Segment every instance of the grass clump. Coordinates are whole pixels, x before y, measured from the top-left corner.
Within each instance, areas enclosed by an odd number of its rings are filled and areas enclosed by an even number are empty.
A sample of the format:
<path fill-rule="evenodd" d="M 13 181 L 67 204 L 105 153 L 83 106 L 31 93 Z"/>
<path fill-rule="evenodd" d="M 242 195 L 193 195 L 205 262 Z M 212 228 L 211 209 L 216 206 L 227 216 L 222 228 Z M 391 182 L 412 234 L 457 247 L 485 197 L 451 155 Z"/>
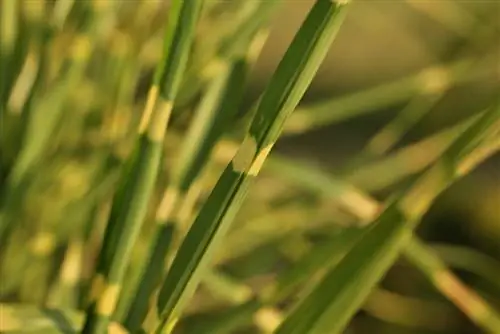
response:
<path fill-rule="evenodd" d="M 394 312 L 392 306 L 429 304 L 443 314 L 453 314 L 442 300 L 408 302 L 409 296 L 398 296 L 383 286 L 401 257 L 476 326 L 493 333 L 500 332 L 500 318 L 494 302 L 495 287 L 483 288 L 451 270 L 456 264 L 487 281 L 493 281 L 495 260 L 478 251 L 443 245 L 441 251 L 426 244 L 416 230 L 442 194 L 500 150 L 500 103 L 489 100 L 461 120 L 414 143 L 405 137 L 428 116 L 452 87 L 474 83 L 491 75 L 489 55 L 475 53 L 478 42 L 445 65 L 435 65 L 389 83 L 318 102 L 301 103 L 349 15 L 357 12 L 349 0 L 314 0 L 263 91 L 252 92 L 253 72 L 269 41 L 272 23 L 280 20 L 286 2 L 193 0 L 119 2 L 113 1 L 16 1 L 2 0 L 0 108 L 0 333 L 324 333 L 361 332 L 357 315 L 363 309 L 386 326 L 444 328 L 430 311 L 421 317 Z M 273 149 L 282 135 L 288 138 L 379 114 L 386 108 L 400 109 L 346 162 L 339 163 L 335 174 Z M 457 254 L 481 259 L 481 266 L 457 260 Z M 382 300 L 391 304 L 386 311 L 369 308 Z M 488 43 L 489 27 L 482 29 L 481 43 Z M 342 147 L 348 140 L 332 140 L 330 147 Z"/>

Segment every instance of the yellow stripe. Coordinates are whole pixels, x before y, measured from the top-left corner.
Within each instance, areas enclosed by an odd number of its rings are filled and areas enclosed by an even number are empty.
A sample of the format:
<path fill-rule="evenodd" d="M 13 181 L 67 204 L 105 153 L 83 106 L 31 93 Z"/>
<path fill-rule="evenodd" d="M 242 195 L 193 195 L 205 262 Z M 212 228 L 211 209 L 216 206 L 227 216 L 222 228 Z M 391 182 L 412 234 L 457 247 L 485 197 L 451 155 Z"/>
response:
<path fill-rule="evenodd" d="M 255 156 L 257 152 L 257 143 L 255 139 L 251 136 L 247 136 L 244 140 L 237 152 L 232 161 L 233 170 L 239 173 L 246 173 L 252 164 Z"/>
<path fill-rule="evenodd" d="M 449 88 L 450 84 L 450 76 L 449 72 L 445 67 L 441 66 L 435 66 L 437 67 L 432 67 L 424 71 L 420 74 L 421 87 L 422 93 L 434 95 L 435 94 L 439 94 L 445 91 Z"/>
<path fill-rule="evenodd" d="M 92 49 L 92 44 L 90 41 L 89 37 L 84 35 L 81 35 L 76 37 L 71 48 L 71 55 L 74 60 L 78 61 L 82 61 L 86 60 L 88 56 L 89 56 Z"/>
<path fill-rule="evenodd" d="M 424 177 L 424 179 L 413 187 L 407 195 L 401 200 L 400 208 L 405 215 L 407 219 L 412 220 L 420 217 L 429 207 L 436 196 L 436 190 L 441 190 L 450 176 L 448 175 L 450 171 L 442 164 L 438 164 L 431 169 Z"/>
<path fill-rule="evenodd" d="M 159 206 L 156 213 L 156 220 L 160 223 L 165 223 L 168 218 L 170 217 L 179 197 L 179 190 L 175 187 L 168 187 L 164 194 L 162 198 Z"/>
<path fill-rule="evenodd" d="M 232 161 L 232 166 L 234 170 L 239 173 L 245 173 L 249 175 L 256 176 L 260 170 L 265 160 L 273 147 L 274 143 L 269 144 L 258 152 L 257 151 L 257 143 L 254 137 L 250 136 L 246 136 L 244 140 L 237 152 Z"/>
<path fill-rule="evenodd" d="M 10 307 L 4 305 L 0 305 L 0 332 L 5 333 L 3 332 L 17 331 L 22 330 L 25 319 L 20 319 Z"/>
<path fill-rule="evenodd" d="M 469 290 L 455 277 L 447 271 L 441 270 L 432 276 L 435 285 L 446 295 L 461 309 L 467 314 L 479 322 L 484 319 L 489 315 L 489 311 L 482 301 L 474 292 Z"/>
<path fill-rule="evenodd" d="M 121 286 L 117 284 L 110 284 L 105 287 L 102 295 L 99 299 L 97 307 L 97 314 L 108 317 L 112 315 L 115 309 L 120 294 Z"/>
<path fill-rule="evenodd" d="M 82 242 L 79 240 L 71 243 L 67 251 L 62 270 L 61 276 L 61 280 L 65 285 L 73 286 L 77 284 L 80 277 L 81 271 L 81 258 L 83 247 Z"/>
<path fill-rule="evenodd" d="M 263 164 L 264 163 L 274 144 L 273 142 L 265 147 L 261 150 L 260 151 L 250 166 L 248 173 L 249 175 L 256 176 L 262 168 Z"/>
<path fill-rule="evenodd" d="M 129 332 L 117 322 L 111 322 L 108 326 L 108 334 L 128 334 Z"/>
<path fill-rule="evenodd" d="M 46 232 L 40 232 L 31 242 L 31 248 L 33 252 L 34 253 L 38 256 L 42 256 L 50 254 L 53 250 L 55 248 L 56 244 L 55 236 L 53 234 Z"/>
<path fill-rule="evenodd" d="M 141 134 L 145 132 L 147 128 L 151 118 L 159 93 L 159 88 L 156 86 L 152 86 L 149 90 L 147 100 L 142 116 L 139 127 L 139 134 Z"/>
<path fill-rule="evenodd" d="M 148 136 L 152 141 L 157 142 L 162 142 L 165 136 L 166 130 L 173 106 L 172 101 L 164 100 L 160 102 L 160 103 L 157 109 L 154 110 L 150 123 L 148 125 Z"/>
<path fill-rule="evenodd" d="M 97 301 L 102 293 L 106 284 L 105 283 L 105 277 L 101 274 L 97 274 L 93 280 L 93 281 L 90 294 L 90 298 L 89 303 L 92 303 Z"/>

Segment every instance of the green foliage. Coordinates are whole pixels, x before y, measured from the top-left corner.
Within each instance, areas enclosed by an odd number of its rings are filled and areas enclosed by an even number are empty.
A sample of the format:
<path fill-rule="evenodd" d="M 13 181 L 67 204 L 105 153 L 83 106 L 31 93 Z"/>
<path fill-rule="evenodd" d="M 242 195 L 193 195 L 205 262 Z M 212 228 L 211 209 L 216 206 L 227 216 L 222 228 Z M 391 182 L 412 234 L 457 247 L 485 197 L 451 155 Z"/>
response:
<path fill-rule="evenodd" d="M 344 0 L 314 0 L 262 92 L 253 92 L 252 79 L 275 22 L 282 23 L 288 2 L 276 0 L 83 1 L 24 1 L 2 0 L 0 10 L 0 333 L 319 333 L 364 333 L 363 320 L 356 317 L 362 309 L 379 322 L 377 328 L 441 330 L 451 332 L 460 326 L 451 322 L 449 328 L 432 312 L 420 314 L 417 306 L 423 304 L 461 321 L 453 305 L 476 326 L 491 333 L 500 332 L 496 256 L 461 245 L 427 246 L 417 228 L 451 187 L 500 150 L 500 104 L 487 98 L 472 107 L 470 114 L 416 140 L 406 138 L 423 123 L 453 88 L 497 80 L 489 39 L 497 28 L 471 19 L 459 4 L 442 5 L 478 26 L 476 41 L 468 41 L 455 59 L 444 64 L 434 64 L 413 74 L 340 96 L 306 102 L 306 93 L 350 17 L 357 16 L 356 5 Z M 315 158 L 306 163 L 280 149 L 278 139 L 306 136 L 321 128 L 364 123 L 371 116 L 386 123 L 346 162 L 329 152 L 337 160 L 333 174 Z M 416 291 L 390 292 L 392 269 L 416 286 Z M 472 39 L 456 21 L 441 13 L 454 30 Z M 348 147 L 348 139 L 328 142 L 329 149 Z M 469 271 L 474 280 L 450 268 Z M 412 276 L 416 269 L 427 283 Z M 394 110 L 392 118 L 382 112 Z M 329 140 L 319 137 L 317 145 Z"/>

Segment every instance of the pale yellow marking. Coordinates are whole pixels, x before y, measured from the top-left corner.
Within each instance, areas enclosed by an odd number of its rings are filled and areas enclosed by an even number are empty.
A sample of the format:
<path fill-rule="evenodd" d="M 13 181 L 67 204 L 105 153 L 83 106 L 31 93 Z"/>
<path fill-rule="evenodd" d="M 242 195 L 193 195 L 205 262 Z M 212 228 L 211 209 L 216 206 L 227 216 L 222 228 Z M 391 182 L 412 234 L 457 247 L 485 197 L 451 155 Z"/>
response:
<path fill-rule="evenodd" d="M 183 200 L 181 205 L 176 215 L 177 221 L 182 224 L 188 220 L 192 212 L 198 198 L 203 188 L 201 186 L 199 182 L 197 182 L 191 186 Z"/>
<path fill-rule="evenodd" d="M 22 330 L 24 321 L 24 319 L 21 319 L 15 315 L 15 312 L 9 307 L 4 305 L 0 305 L 0 332 L 4 333 L 12 331 L 17 331 Z"/>
<path fill-rule="evenodd" d="M 390 146 L 396 141 L 397 141 L 398 137 L 394 132 L 389 129 L 386 129 L 377 135 L 369 142 L 367 147 L 369 151 L 375 154 L 381 154 L 385 152 L 388 148 Z"/>
<path fill-rule="evenodd" d="M 332 2 L 337 4 L 340 5 L 345 5 L 349 4 L 351 0 L 331 0 Z"/>
<path fill-rule="evenodd" d="M 81 61 L 85 60 L 89 56 L 92 49 L 92 45 L 88 36 L 82 35 L 76 37 L 71 48 L 71 54 L 73 59 Z"/>
<path fill-rule="evenodd" d="M 375 316 L 383 320 L 397 324 L 409 326 L 420 326 L 425 323 L 421 320 L 429 317 L 429 322 L 436 330 L 441 329 L 446 330 L 449 325 L 450 317 L 454 315 L 448 311 L 448 307 L 445 305 L 436 304 L 432 301 L 426 301 L 412 297 L 404 296 L 383 289 L 379 289 L 372 292 L 364 304 L 364 309 Z M 419 316 L 415 317 L 415 312 L 419 312 Z"/>
<path fill-rule="evenodd" d="M 93 0 L 93 6 L 94 11 L 99 12 L 101 12 L 110 8 L 110 4 L 111 4 L 109 0 Z"/>
<path fill-rule="evenodd" d="M 23 12 L 28 20 L 34 22 L 39 22 L 43 19 L 44 15 L 44 10 L 45 10 L 43 1 L 32 1 L 26 2 L 26 0 L 23 4 L 23 9 L 22 7 Z"/>
<path fill-rule="evenodd" d="M 465 286 L 455 277 L 447 271 L 441 270 L 433 276 L 433 280 L 436 286 L 447 296 L 463 311 L 471 317 L 479 320 L 484 319 L 488 316 L 489 312 L 488 308 L 484 304 L 479 296 Z"/>
<path fill-rule="evenodd" d="M 297 111 L 296 112 L 292 114 L 288 121 L 286 121 L 285 126 L 285 131 L 292 134 L 296 133 L 300 133 L 309 128 L 310 126 L 310 118 L 305 112 Z"/>
<path fill-rule="evenodd" d="M 83 169 L 79 165 L 73 164 L 68 164 L 63 167 L 60 173 L 62 177 L 62 181 L 60 187 L 62 192 L 70 194 L 72 198 L 79 198 L 85 196 L 88 190 L 88 179 L 87 175 Z"/>
<path fill-rule="evenodd" d="M 228 65 L 228 63 L 223 59 L 216 57 L 207 64 L 204 68 L 202 72 L 202 77 L 206 80 L 212 78 L 219 73 L 220 73 L 225 70 Z"/>
<path fill-rule="evenodd" d="M 10 111 L 15 114 L 19 114 L 26 101 L 35 81 L 38 68 L 39 64 L 38 60 L 33 51 L 28 54 L 28 55 L 12 91 L 8 102 Z"/>
<path fill-rule="evenodd" d="M 50 254 L 56 246 L 56 240 L 54 235 L 50 233 L 46 232 L 42 232 L 37 234 L 31 242 L 31 248 L 32 252 L 39 256 L 44 256 Z"/>
<path fill-rule="evenodd" d="M 232 160 L 232 165 L 234 170 L 239 173 L 246 173 L 252 164 L 254 160 L 255 156 L 257 152 L 257 144 L 255 138 L 251 137 L 252 136 L 247 136 L 239 148 L 236 154 Z"/>
<path fill-rule="evenodd" d="M 450 78 L 449 71 L 444 67 L 440 66 L 436 66 L 423 71 L 420 75 L 420 79 L 422 83 L 422 91 L 427 94 L 437 94 L 441 93 L 445 91 L 449 88 L 450 84 Z"/>
<path fill-rule="evenodd" d="M 95 278 L 93 279 L 90 296 L 90 301 L 88 302 L 92 303 L 98 300 L 102 293 L 106 284 L 105 281 L 106 283 L 105 277 L 101 274 L 97 274 Z"/>
<path fill-rule="evenodd" d="M 339 198 L 340 202 L 359 218 L 361 219 L 363 224 L 372 221 L 380 211 L 379 203 L 373 200 L 369 197 L 358 191 L 354 189 L 349 189 L 342 193 Z"/>
<path fill-rule="evenodd" d="M 234 290 L 232 298 L 237 304 L 244 304 L 242 303 L 249 301 L 251 297 L 252 299 L 253 293 L 253 292 L 251 288 L 243 285 L 244 286 L 239 287 L 235 292 Z"/>
<path fill-rule="evenodd" d="M 82 258 L 83 245 L 81 241 L 76 241 L 71 243 L 67 251 L 65 260 L 63 266 L 61 276 L 62 283 L 72 286 L 76 285 L 78 282 L 81 274 L 82 268 L 81 264 Z"/>
<path fill-rule="evenodd" d="M 275 308 L 266 307 L 257 311 L 254 316 L 254 321 L 258 327 L 266 333 L 272 333 L 276 330 L 283 320 L 283 315 Z"/>
<path fill-rule="evenodd" d="M 179 196 L 179 190 L 175 187 L 168 187 L 163 196 L 158 207 L 156 214 L 156 220 L 160 223 L 164 224 L 171 215 L 176 203 Z"/>
<path fill-rule="evenodd" d="M 153 86 L 149 89 L 148 93 L 147 100 L 141 119 L 139 127 L 139 134 L 141 134 L 145 132 L 147 128 L 151 118 L 159 93 L 159 89 L 157 86 Z"/>
<path fill-rule="evenodd" d="M 178 318 L 172 319 L 174 320 L 169 321 L 165 327 L 164 333 L 166 334 L 170 334 L 174 332 L 173 331 L 178 321 Z"/>
<path fill-rule="evenodd" d="M 247 61 L 251 63 L 255 62 L 260 54 L 266 42 L 269 35 L 269 30 L 267 29 L 263 29 L 258 32 L 252 41 L 248 50 L 247 55 Z"/>
<path fill-rule="evenodd" d="M 220 162 L 225 163 L 226 163 L 233 158 L 238 150 L 238 145 L 233 142 L 226 140 L 221 140 L 216 146 L 214 154 L 215 159 Z"/>
<path fill-rule="evenodd" d="M 497 137 L 490 141 L 489 141 L 475 149 L 474 152 L 467 156 L 457 167 L 457 174 L 462 176 L 468 173 L 487 158 L 500 151 L 500 134 L 497 134 Z"/>
<path fill-rule="evenodd" d="M 148 125 L 148 136 L 152 141 L 157 142 L 162 142 L 165 136 L 166 131 L 168 123 L 173 107 L 173 103 L 170 101 L 161 101 L 158 106 L 153 112 L 150 122 Z"/>
<path fill-rule="evenodd" d="M 120 295 L 121 286 L 117 284 L 110 284 L 105 287 L 101 297 L 99 298 L 97 306 L 97 313 L 103 316 L 108 317 L 112 315 L 114 311 Z"/>
<path fill-rule="evenodd" d="M 449 177 L 449 171 L 441 164 L 437 164 L 426 174 L 424 176 L 421 182 L 417 183 L 401 201 L 400 208 L 405 215 L 407 219 L 412 220 L 420 217 L 429 207 L 439 190 L 445 185 L 446 181 Z"/>
<path fill-rule="evenodd" d="M 108 334 L 127 334 L 129 333 L 123 326 L 116 322 L 111 322 L 108 326 Z"/>
<path fill-rule="evenodd" d="M 272 144 L 269 144 L 261 150 L 252 163 L 248 171 L 249 176 L 250 175 L 255 176 L 258 174 L 262 167 L 274 144 L 275 143 L 270 143 Z"/>

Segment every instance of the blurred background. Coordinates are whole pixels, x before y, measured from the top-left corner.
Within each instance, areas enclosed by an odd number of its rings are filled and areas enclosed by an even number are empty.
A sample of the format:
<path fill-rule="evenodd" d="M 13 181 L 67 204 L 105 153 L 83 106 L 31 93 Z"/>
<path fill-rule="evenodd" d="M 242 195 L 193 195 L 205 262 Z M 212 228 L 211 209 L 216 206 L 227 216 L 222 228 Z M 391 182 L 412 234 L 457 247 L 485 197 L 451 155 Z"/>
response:
<path fill-rule="evenodd" d="M 421 141 L 452 127 L 500 99 L 500 0 L 404 0 L 382 1 L 354 0 L 347 18 L 325 61 L 273 153 L 312 165 L 350 182 L 381 200 L 410 181 L 425 160 L 440 150 L 432 144 L 417 146 Z M 64 126 L 58 125 L 50 135 L 52 143 L 45 151 L 17 209 L 16 221 L 29 227 L 14 233 L 13 241 L 2 248 L 2 302 L 41 302 L 47 292 L 34 292 L 31 287 L 40 283 L 40 277 L 49 277 L 47 261 L 19 255 L 23 249 L 42 229 L 54 229 L 62 240 L 72 240 L 89 219 L 104 223 L 110 195 L 108 190 L 96 195 L 90 191 L 101 183 L 114 184 L 115 178 L 102 178 L 103 142 L 130 135 L 146 95 L 156 62 L 160 57 L 162 30 L 169 2 L 150 1 L 153 5 L 137 13 L 133 4 L 126 4 L 115 28 L 101 27 L 110 34 L 95 42 L 93 62 L 84 77 L 71 84 L 71 99 L 64 103 Z M 418 232 L 455 270 L 469 284 L 494 305 L 500 307 L 500 158 L 498 154 L 441 195 L 425 218 Z M 435 291 L 415 268 L 400 260 L 392 269 L 349 328 L 349 333 L 479 333 L 478 329 L 452 304 Z M 318 225 L 325 219 L 319 205 L 311 211 L 302 210 L 303 206 L 317 201 L 317 196 L 280 180 L 271 169 L 264 168 L 237 218 L 236 226 L 247 226 L 270 208 L 283 207 L 283 211 L 264 224 L 279 226 L 300 213 L 304 224 Z M 284 0 L 272 17 L 269 36 L 251 73 L 239 120 L 243 120 L 263 89 L 312 4 L 313 0 Z M 228 255 L 239 242 L 234 241 L 227 245 L 218 264 L 224 272 L 258 290 L 294 260 L 294 252 L 286 242 L 259 245 L 234 257 Z M 193 64 L 214 39 L 212 33 L 227 23 L 235 0 L 220 2 L 199 26 Z M 15 138 L 20 125 L 13 119 L 3 126 L 2 164 L 4 172 L 15 158 L 19 143 Z M 192 113 L 174 114 L 165 170 L 175 160 L 177 147 Z M 86 20 L 74 14 L 61 31 L 61 39 L 50 48 L 54 59 L 65 52 L 72 35 Z M 224 303 L 214 302 L 213 291 L 202 286 L 190 310 L 193 314 L 223 307 Z M 327 115 L 329 110 L 341 109 L 353 114 L 339 121 L 325 118 L 308 123 L 316 108 Z M 53 247 L 52 267 L 59 267 L 63 261 L 65 242 Z M 396 119 L 402 130 L 393 137 L 383 137 L 385 127 Z M 90 194 L 106 205 L 79 205 L 80 198 L 89 198 Z M 195 94 L 182 107 L 191 112 L 200 97 Z M 248 229 L 245 240 L 259 237 L 259 230 Z M 122 156 L 130 143 L 126 141 L 114 148 Z M 322 236 L 320 229 L 308 236 L 312 244 Z M 215 166 L 211 183 L 219 174 L 224 163 Z M 388 162 L 382 158 L 400 155 L 399 161 Z M 56 64 L 53 76 L 65 67 Z M 118 110 L 121 116 L 115 118 L 110 110 Z M 140 261 L 142 252 L 138 250 L 134 261 Z M 167 176 L 160 176 L 161 185 L 166 184 Z M 255 333 L 256 329 L 250 325 L 247 333 Z M 133 125 L 120 131 L 123 123 Z"/>

